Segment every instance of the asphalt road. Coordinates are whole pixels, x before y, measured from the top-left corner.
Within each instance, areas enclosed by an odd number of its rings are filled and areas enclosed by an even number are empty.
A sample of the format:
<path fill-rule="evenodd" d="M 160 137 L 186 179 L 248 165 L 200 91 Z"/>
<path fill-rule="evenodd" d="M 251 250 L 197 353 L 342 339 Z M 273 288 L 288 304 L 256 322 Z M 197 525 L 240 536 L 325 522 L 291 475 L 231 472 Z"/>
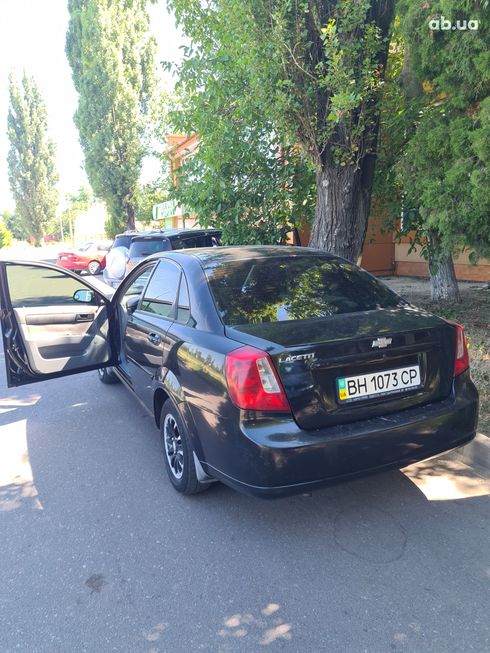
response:
<path fill-rule="evenodd" d="M 271 501 L 246 498 L 218 484 L 197 497 L 180 497 L 166 480 L 158 434 L 151 419 L 122 386 L 102 386 L 93 372 L 7 391 L 0 360 L 0 652 L 155 653 L 288 651 L 302 653 L 331 652 L 489 652 L 490 512 L 489 483 L 451 458 L 413 467 L 405 474 L 397 471 L 319 491 L 312 495 Z"/>

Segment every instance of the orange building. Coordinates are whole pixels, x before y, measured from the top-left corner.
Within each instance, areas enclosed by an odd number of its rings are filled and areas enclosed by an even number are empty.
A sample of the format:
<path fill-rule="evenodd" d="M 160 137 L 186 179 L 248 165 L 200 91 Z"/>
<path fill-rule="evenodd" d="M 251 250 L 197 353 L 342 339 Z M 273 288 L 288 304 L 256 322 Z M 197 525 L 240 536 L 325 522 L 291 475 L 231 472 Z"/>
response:
<path fill-rule="evenodd" d="M 396 240 L 394 233 L 383 234 L 381 228 L 382 220 L 375 215 L 371 215 L 368 226 L 368 231 L 365 244 L 363 249 L 361 266 L 377 275 L 393 274 L 399 276 L 429 277 L 428 263 L 420 253 L 420 248 L 410 252 L 410 238 L 406 236 Z M 480 259 L 477 265 L 471 264 L 469 260 L 469 252 L 453 257 L 456 277 L 459 281 L 490 281 L 490 259 Z"/>
<path fill-rule="evenodd" d="M 167 135 L 167 153 L 169 157 L 170 165 L 170 173 L 173 179 L 174 183 L 177 183 L 176 171 L 185 159 L 193 155 L 198 146 L 198 139 L 196 133 L 189 136 L 175 134 Z M 156 224 L 163 228 L 182 228 L 180 227 L 192 228 L 195 224 L 195 220 L 191 217 L 184 218 L 184 209 L 173 200 L 169 200 L 153 207 L 153 219 Z"/>
<path fill-rule="evenodd" d="M 421 256 L 420 251 L 409 253 L 410 245 L 410 238 L 404 237 L 398 243 L 394 233 L 386 232 L 382 229 L 383 219 L 372 210 L 369 220 L 367 233 L 360 264 L 367 270 L 378 276 L 392 275 L 428 277 L 428 262 Z M 196 133 L 189 136 L 172 134 L 167 137 L 168 153 L 170 161 L 170 172 L 177 184 L 175 172 L 186 158 L 193 155 L 199 143 Z M 460 255 L 454 259 L 456 276 L 458 280 L 478 281 L 490 281 L 490 261 L 482 258 L 477 265 L 471 265 L 466 253 Z M 154 219 L 163 227 L 191 227 L 195 225 L 195 220 L 191 218 L 184 219 L 182 208 L 171 201 L 154 207 Z M 307 245 L 309 238 L 309 227 L 305 224 L 299 231 L 299 237 L 302 245 Z"/>

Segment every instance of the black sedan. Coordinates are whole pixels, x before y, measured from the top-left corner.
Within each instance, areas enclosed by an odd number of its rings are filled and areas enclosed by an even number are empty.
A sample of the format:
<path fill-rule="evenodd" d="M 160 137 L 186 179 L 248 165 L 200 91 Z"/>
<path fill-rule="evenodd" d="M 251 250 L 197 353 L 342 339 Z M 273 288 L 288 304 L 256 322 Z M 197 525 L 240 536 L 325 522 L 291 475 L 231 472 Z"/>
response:
<path fill-rule="evenodd" d="M 208 248 L 159 253 L 137 265 L 111 298 L 97 287 L 66 270 L 42 263 L 0 262 L 1 315 L 9 387 L 96 369 L 103 383 L 123 382 L 152 414 L 162 436 L 165 466 L 174 488 L 186 494 L 198 493 L 216 479 L 250 495 L 274 496 L 304 492 L 326 484 L 377 471 L 401 467 L 464 444 L 473 439 L 477 424 L 478 394 L 471 380 L 464 329 L 412 306 L 371 275 L 347 261 L 316 250 L 282 247 L 244 247 L 240 248 Z"/>

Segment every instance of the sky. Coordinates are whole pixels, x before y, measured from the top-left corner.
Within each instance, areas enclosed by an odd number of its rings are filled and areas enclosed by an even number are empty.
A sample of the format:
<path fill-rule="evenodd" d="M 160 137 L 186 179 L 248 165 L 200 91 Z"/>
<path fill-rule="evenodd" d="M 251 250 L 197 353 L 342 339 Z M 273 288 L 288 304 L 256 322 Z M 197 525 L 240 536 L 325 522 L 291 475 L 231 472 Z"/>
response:
<path fill-rule="evenodd" d="M 88 183 L 83 167 L 83 156 L 78 140 L 78 133 L 73 123 L 73 117 L 77 104 L 77 95 L 72 82 L 71 73 L 65 54 L 65 37 L 68 24 L 67 0 L 0 0 L 0 215 L 5 209 L 14 210 L 15 206 L 9 187 L 7 167 L 7 157 L 9 145 L 7 137 L 8 91 L 8 77 L 11 71 L 20 79 L 24 68 L 29 75 L 34 77 L 44 98 L 47 107 L 49 135 L 57 144 L 57 165 L 59 181 L 60 200 L 68 193 L 75 193 L 81 185 Z M 173 17 L 166 12 L 166 2 L 161 0 L 155 5 L 150 5 L 151 30 L 158 42 L 157 61 L 178 61 L 180 57 L 179 46 L 185 41 L 175 26 Z M 142 177 L 145 181 L 157 174 L 158 165 L 157 161 L 146 161 Z"/>

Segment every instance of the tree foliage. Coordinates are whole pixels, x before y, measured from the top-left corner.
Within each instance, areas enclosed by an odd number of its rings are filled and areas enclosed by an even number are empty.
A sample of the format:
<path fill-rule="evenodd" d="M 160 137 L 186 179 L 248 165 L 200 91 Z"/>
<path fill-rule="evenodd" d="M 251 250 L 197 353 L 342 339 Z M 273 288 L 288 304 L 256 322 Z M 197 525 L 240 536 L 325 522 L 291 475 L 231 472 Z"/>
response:
<path fill-rule="evenodd" d="M 434 299 L 459 298 L 451 255 L 469 247 L 471 261 L 490 252 L 490 199 L 488 195 L 489 175 L 488 169 L 490 61 L 488 33 L 482 30 L 430 30 L 431 21 L 439 20 L 441 16 L 452 25 L 473 19 L 482 23 L 489 10 L 480 4 L 450 0 L 416 3 L 400 0 L 398 7 L 400 18 L 400 30 L 397 54 L 389 56 L 391 60 L 404 59 L 386 85 L 382 115 L 381 154 L 384 140 L 390 150 L 388 156 L 380 158 L 381 183 L 377 184 L 378 190 L 392 188 L 391 197 L 402 205 L 404 218 L 400 234 L 407 234 L 428 260 Z"/>
<path fill-rule="evenodd" d="M 39 244 L 48 223 L 54 218 L 58 201 L 58 193 L 56 186 L 58 179 L 55 167 L 55 145 L 48 137 L 47 115 L 44 101 L 34 80 L 25 74 L 19 84 L 11 75 L 9 82 L 8 136 L 10 143 L 8 158 L 9 182 L 16 205 L 15 214 L 21 225 L 21 229 L 32 239 L 35 244 Z"/>
<path fill-rule="evenodd" d="M 428 24 L 430 17 L 442 15 L 453 23 L 464 18 L 473 18 L 483 25 L 490 12 L 481 5 L 447 0 L 432 2 L 428 8 L 404 1 L 399 9 L 404 11 L 402 25 L 410 66 L 421 87 L 420 112 L 398 168 L 403 185 L 406 206 L 413 210 L 414 219 L 407 226 L 416 227 L 422 238 L 430 232 L 437 234 L 437 250 L 426 240 L 428 251 L 432 256 L 452 255 L 463 247 L 471 248 L 473 258 L 490 253 L 490 171 L 490 37 L 487 30 L 471 31 L 429 31 Z"/>
<path fill-rule="evenodd" d="M 162 203 L 168 199 L 169 192 L 168 189 L 168 181 L 162 178 L 158 178 L 141 186 L 138 192 L 138 197 L 136 213 L 136 220 L 146 225 L 150 224 L 153 219 L 153 207 L 158 204 Z"/>
<path fill-rule="evenodd" d="M 188 214 L 194 214 L 202 226 L 222 228 L 224 241 L 231 244 L 281 242 L 292 226 L 312 219 L 314 177 L 311 168 L 300 151 L 283 135 L 279 135 L 270 113 L 270 100 L 262 93 L 257 93 L 254 84 L 255 53 L 250 44 L 244 45 L 251 33 L 244 22 L 251 19 L 244 14 L 242 5 L 229 3 L 225 11 L 211 10 L 202 13 L 198 7 L 176 3 L 176 9 L 186 31 L 194 40 L 193 46 L 185 50 L 184 61 L 180 69 L 177 89 L 179 100 L 176 110 L 170 112 L 169 119 L 175 131 L 182 133 L 198 132 L 199 140 L 197 151 L 191 156 L 185 157 L 171 182 L 171 195 L 184 206 Z M 193 20 L 193 10 L 199 11 L 199 17 Z"/>
<path fill-rule="evenodd" d="M 274 244 L 283 243 L 288 232 L 303 221 L 309 222 L 313 213 L 314 193 L 314 177 L 304 159 L 292 148 L 287 148 L 265 137 L 261 140 L 258 131 L 230 128 L 228 121 L 220 121 L 220 129 L 206 135 L 197 154 L 186 161 L 177 173 L 178 185 L 171 193 L 185 206 L 187 214 L 197 215 L 200 226 L 221 228 L 224 242 L 230 244 Z"/>
<path fill-rule="evenodd" d="M 15 214 L 8 210 L 5 210 L 0 219 L 0 222 L 4 221 L 3 222 L 8 231 L 12 234 L 12 237 L 18 240 L 23 240 L 27 238 L 28 234 L 19 218 Z"/>
<path fill-rule="evenodd" d="M 12 234 L 9 230 L 5 224 L 3 220 L 0 220 L 0 248 L 9 247 L 12 243 Z"/>
<path fill-rule="evenodd" d="M 283 145 L 288 163 L 298 156 L 297 144 L 317 174 L 317 194 L 312 243 L 352 258 L 357 258 L 363 241 L 371 192 L 377 132 L 377 98 L 384 71 L 384 64 L 393 6 L 392 1 L 344 0 L 290 2 L 286 0 L 218 0 L 204 4 L 197 0 L 171 0 L 177 18 L 192 41 L 181 70 L 188 103 L 185 107 L 206 144 L 210 132 L 217 134 L 209 148 L 209 154 L 201 153 L 201 161 L 209 161 L 212 156 L 223 157 L 230 164 L 209 172 L 209 183 L 216 176 L 214 189 L 221 180 L 227 193 L 226 202 L 232 202 L 236 170 L 244 163 L 247 170 L 253 170 L 253 161 L 247 161 L 247 153 L 253 151 L 259 154 L 256 177 L 270 175 L 271 150 Z M 226 151 L 231 146 L 237 156 L 235 162 Z M 289 174 L 293 189 L 299 180 L 294 174 Z M 197 162 L 189 170 L 194 175 L 200 173 Z M 333 194 L 343 195 L 344 202 L 335 202 Z M 204 193 L 209 184 L 203 185 L 196 194 Z"/>
<path fill-rule="evenodd" d="M 110 216 L 108 230 L 112 235 L 125 227 L 134 228 L 134 219 L 137 201 L 137 191 L 142 161 L 145 151 L 145 139 L 154 81 L 154 62 L 155 40 L 148 34 L 149 20 L 145 0 L 68 0 L 70 19 L 66 42 L 66 51 L 71 68 L 75 87 L 79 94 L 78 108 L 74 119 L 79 132 L 88 176 L 95 194 L 106 202 Z"/>

